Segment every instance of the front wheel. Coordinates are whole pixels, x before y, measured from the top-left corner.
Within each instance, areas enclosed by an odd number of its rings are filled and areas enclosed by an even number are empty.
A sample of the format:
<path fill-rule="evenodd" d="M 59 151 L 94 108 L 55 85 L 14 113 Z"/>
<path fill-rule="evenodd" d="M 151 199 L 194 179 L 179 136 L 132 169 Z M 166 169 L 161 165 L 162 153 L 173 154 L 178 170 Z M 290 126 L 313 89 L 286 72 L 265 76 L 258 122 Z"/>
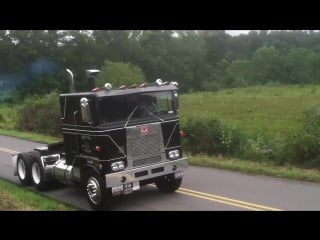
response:
<path fill-rule="evenodd" d="M 175 179 L 173 174 L 169 174 L 171 175 L 165 175 L 165 176 L 160 178 L 155 181 L 155 185 L 156 185 L 160 192 L 171 193 L 175 192 L 180 186 L 182 182 L 182 178 Z"/>
<path fill-rule="evenodd" d="M 102 179 L 97 172 L 92 169 L 90 169 L 85 173 L 84 182 L 84 189 L 86 196 L 87 199 L 92 208 L 96 210 L 105 210 L 110 207 L 111 195 L 107 190 L 106 187 L 106 183 Z"/>

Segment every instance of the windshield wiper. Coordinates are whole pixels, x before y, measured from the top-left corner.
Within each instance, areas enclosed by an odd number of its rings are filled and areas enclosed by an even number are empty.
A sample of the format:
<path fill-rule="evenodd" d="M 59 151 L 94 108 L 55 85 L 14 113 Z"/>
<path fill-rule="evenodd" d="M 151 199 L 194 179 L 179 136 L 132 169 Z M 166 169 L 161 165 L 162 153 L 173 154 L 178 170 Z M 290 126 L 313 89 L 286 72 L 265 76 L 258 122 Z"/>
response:
<path fill-rule="evenodd" d="M 155 117 L 161 121 L 162 122 L 164 122 L 164 120 L 156 115 L 154 114 L 150 111 L 144 107 L 143 106 L 139 106 L 142 108 L 146 111 L 151 115 Z"/>
<path fill-rule="evenodd" d="M 138 108 L 140 106 L 137 105 L 133 110 L 128 117 L 128 118 L 124 126 L 124 129 L 126 127 L 130 120 L 133 115 Z"/>

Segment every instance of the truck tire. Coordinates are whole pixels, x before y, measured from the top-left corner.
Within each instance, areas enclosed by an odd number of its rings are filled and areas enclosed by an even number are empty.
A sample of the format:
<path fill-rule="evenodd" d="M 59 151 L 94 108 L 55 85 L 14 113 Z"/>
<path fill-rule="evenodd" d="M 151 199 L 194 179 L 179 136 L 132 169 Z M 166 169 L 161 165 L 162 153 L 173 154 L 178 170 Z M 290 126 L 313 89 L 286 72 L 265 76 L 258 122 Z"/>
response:
<path fill-rule="evenodd" d="M 31 178 L 34 185 L 36 189 L 42 191 L 47 189 L 48 187 L 48 182 L 45 181 L 45 174 L 44 169 L 41 162 L 40 155 L 38 152 L 34 151 L 32 152 L 31 153 L 32 158 L 31 169 Z"/>
<path fill-rule="evenodd" d="M 173 174 L 168 174 L 170 175 L 166 175 L 160 178 L 155 181 L 155 185 L 156 185 L 160 192 L 171 193 L 175 192 L 180 186 L 182 182 L 182 178 L 176 179 L 175 179 Z"/>
<path fill-rule="evenodd" d="M 27 186 L 32 184 L 31 173 L 31 159 L 29 153 L 20 153 L 17 159 L 17 169 L 18 177 L 22 185 L 23 185 Z"/>
<path fill-rule="evenodd" d="M 110 192 L 106 189 L 106 185 L 105 181 L 101 178 L 97 172 L 92 169 L 88 169 L 84 174 L 83 188 L 86 195 L 86 197 L 89 203 L 94 210 L 106 210 L 110 207 L 111 199 L 112 197 Z"/>

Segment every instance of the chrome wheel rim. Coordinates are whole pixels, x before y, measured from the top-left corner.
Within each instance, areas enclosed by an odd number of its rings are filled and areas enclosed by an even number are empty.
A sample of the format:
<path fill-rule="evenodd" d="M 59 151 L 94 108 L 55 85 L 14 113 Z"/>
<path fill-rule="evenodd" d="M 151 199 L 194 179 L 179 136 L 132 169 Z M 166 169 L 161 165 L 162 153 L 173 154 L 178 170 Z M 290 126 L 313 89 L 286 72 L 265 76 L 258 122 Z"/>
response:
<path fill-rule="evenodd" d="M 86 187 L 89 198 L 92 203 L 97 204 L 100 202 L 101 198 L 101 189 L 99 183 L 97 179 L 93 177 L 90 177 L 87 182 L 87 187 Z"/>
<path fill-rule="evenodd" d="M 32 177 L 35 184 L 39 184 L 40 182 L 41 177 L 40 168 L 39 164 L 36 162 L 34 162 L 32 166 Z"/>
<path fill-rule="evenodd" d="M 26 175 L 26 169 L 24 161 L 21 159 L 18 160 L 18 165 L 17 165 L 19 177 L 22 179 L 25 179 Z"/>

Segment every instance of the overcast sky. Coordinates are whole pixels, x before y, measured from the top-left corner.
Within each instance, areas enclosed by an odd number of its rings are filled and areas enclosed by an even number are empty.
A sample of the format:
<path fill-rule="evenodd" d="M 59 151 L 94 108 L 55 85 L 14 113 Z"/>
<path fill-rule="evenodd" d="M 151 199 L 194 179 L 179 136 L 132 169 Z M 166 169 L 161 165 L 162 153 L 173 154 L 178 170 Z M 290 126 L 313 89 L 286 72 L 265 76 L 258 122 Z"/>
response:
<path fill-rule="evenodd" d="M 226 33 L 231 34 L 229 35 L 236 36 L 242 34 L 246 34 L 250 32 L 252 30 L 226 30 Z"/>
<path fill-rule="evenodd" d="M 231 35 L 233 36 L 237 36 L 241 34 L 247 34 L 251 31 L 260 31 L 258 30 L 226 30 L 226 33 Z M 312 31 L 319 32 L 319 30 L 318 30 L 314 30 Z M 311 31 L 309 30 L 300 30 L 303 31 Z M 274 31 L 278 31 L 276 30 L 271 30 Z M 291 31 L 293 30 L 288 30 Z"/>

